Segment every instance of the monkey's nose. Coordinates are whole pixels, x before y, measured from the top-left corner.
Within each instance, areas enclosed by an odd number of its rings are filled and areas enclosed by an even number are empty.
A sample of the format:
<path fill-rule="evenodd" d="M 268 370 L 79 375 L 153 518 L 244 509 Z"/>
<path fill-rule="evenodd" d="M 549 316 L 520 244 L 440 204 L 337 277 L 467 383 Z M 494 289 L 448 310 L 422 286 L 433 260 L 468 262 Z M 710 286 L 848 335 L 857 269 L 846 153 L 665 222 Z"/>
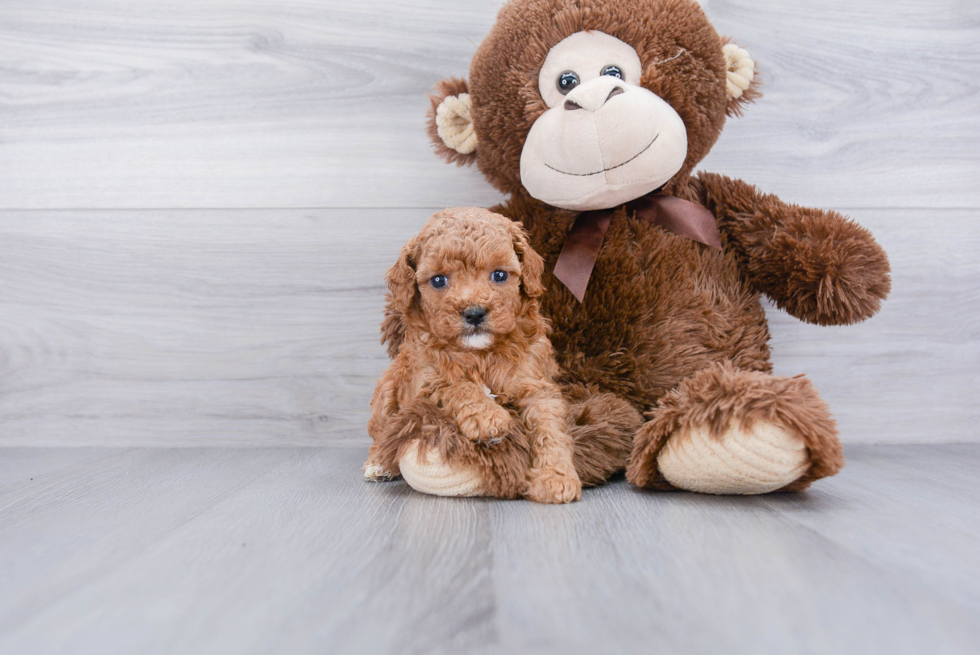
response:
<path fill-rule="evenodd" d="M 594 112 L 603 106 L 613 97 L 626 92 L 622 82 L 618 78 L 610 76 L 601 76 L 577 87 L 569 93 L 563 107 L 569 111 L 584 109 Z"/>
<path fill-rule="evenodd" d="M 470 307 L 463 311 L 462 314 L 467 323 L 475 327 L 480 325 L 485 319 L 487 312 L 486 308 L 482 307 Z"/>

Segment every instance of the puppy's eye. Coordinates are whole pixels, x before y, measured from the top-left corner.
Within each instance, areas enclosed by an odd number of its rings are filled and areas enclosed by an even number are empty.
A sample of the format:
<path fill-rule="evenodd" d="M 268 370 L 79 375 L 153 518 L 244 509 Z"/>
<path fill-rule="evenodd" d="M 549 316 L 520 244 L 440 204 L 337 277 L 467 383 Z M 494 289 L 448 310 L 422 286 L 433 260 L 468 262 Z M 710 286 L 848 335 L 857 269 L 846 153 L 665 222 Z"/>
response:
<path fill-rule="evenodd" d="M 444 288 L 447 284 L 448 280 L 445 275 L 436 275 L 430 279 L 430 283 L 432 287 L 436 289 L 440 289 Z"/>
<path fill-rule="evenodd" d="M 607 75 L 622 79 L 622 73 L 621 69 L 617 66 L 613 65 L 609 65 L 602 69 L 601 75 Z"/>
<path fill-rule="evenodd" d="M 505 282 L 508 279 L 509 275 L 506 271 L 500 270 L 496 270 L 492 273 L 491 277 L 494 282 L 501 283 Z"/>
<path fill-rule="evenodd" d="M 580 83 L 580 78 L 574 71 L 566 71 L 561 74 L 557 80 L 556 87 L 562 95 L 566 95 Z"/>

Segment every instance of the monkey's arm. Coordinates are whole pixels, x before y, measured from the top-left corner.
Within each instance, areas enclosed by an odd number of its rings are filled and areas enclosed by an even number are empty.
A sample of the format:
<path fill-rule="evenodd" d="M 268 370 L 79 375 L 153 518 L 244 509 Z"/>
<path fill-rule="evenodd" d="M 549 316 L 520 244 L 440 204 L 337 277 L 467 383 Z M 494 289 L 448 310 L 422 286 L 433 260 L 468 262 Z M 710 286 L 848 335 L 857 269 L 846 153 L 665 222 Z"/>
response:
<path fill-rule="evenodd" d="M 886 254 L 867 230 L 838 213 L 786 204 L 774 195 L 763 194 L 747 183 L 716 174 L 700 173 L 694 184 L 700 186 L 702 202 L 716 217 L 724 248 L 737 252 L 745 273 L 758 290 L 773 299 L 777 306 L 803 321 L 821 325 L 840 325 L 860 322 L 874 315 L 890 290 L 890 267 Z"/>

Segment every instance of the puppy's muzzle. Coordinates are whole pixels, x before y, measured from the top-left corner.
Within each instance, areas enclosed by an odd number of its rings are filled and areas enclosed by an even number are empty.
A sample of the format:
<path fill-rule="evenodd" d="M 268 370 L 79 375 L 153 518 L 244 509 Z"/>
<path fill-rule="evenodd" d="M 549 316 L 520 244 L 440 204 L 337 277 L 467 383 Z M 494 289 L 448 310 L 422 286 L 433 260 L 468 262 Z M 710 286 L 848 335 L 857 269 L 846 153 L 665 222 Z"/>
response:
<path fill-rule="evenodd" d="M 466 309 L 461 313 L 465 321 L 469 326 L 478 327 L 484 322 L 487 314 L 486 308 L 478 306 L 474 306 Z"/>

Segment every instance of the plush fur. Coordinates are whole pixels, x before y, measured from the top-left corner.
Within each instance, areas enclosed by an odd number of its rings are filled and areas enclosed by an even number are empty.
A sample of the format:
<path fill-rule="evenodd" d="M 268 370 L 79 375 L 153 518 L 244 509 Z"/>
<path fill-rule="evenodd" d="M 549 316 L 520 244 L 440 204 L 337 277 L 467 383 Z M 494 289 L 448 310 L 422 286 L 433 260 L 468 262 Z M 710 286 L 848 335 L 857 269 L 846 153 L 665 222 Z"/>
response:
<path fill-rule="evenodd" d="M 594 484 L 620 468 L 639 420 L 627 407 L 618 406 L 616 398 L 568 390 L 572 409 L 554 380 L 557 370 L 548 336 L 549 326 L 539 313 L 543 261 L 530 247 L 520 225 L 484 209 L 446 209 L 432 217 L 417 237 L 410 240 L 387 275 L 389 318 L 384 325 L 400 338 L 393 363 L 379 381 L 373 398 L 369 432 L 374 440 L 364 471 L 372 478 L 390 478 L 398 473 L 399 462 L 413 441 L 437 450 L 442 460 L 478 471 L 486 493 L 504 498 L 527 497 L 540 502 L 566 502 L 579 499 L 582 484 L 573 461 L 573 446 L 587 459 L 582 471 L 586 484 Z M 486 315 L 476 327 L 465 316 L 475 307 Z M 430 284 L 436 276 L 445 280 L 441 289 Z M 494 281 L 495 272 L 507 273 L 506 281 Z M 606 407 L 615 407 L 619 416 L 611 417 Z"/>
<path fill-rule="evenodd" d="M 451 96 L 458 96 L 468 93 L 468 86 L 466 81 L 458 78 L 450 78 L 440 82 L 429 96 L 430 102 L 430 108 L 427 117 L 427 132 L 438 154 L 450 162 L 460 166 L 473 164 L 477 158 L 477 153 L 462 154 L 446 146 L 439 135 L 436 120 L 437 109 L 445 98 Z"/>
<path fill-rule="evenodd" d="M 805 377 L 776 377 L 760 372 L 738 371 L 729 361 L 710 366 L 684 381 L 661 400 L 660 406 L 636 435 L 635 447 L 627 472 L 628 479 L 639 486 L 668 489 L 672 486 L 658 474 L 655 457 L 669 438 L 680 429 L 707 426 L 711 435 L 718 438 L 733 423 L 744 429 L 763 421 L 787 427 L 803 437 L 813 463 L 807 473 L 782 490 L 802 490 L 813 480 L 835 474 L 843 465 L 843 452 L 836 438 L 836 426 L 828 407 Z"/>
<path fill-rule="evenodd" d="M 629 480 L 643 487 L 669 488 L 657 469 L 657 454 L 679 427 L 700 423 L 716 430 L 732 422 L 745 425 L 764 418 L 794 432 L 806 445 L 811 461 L 808 471 L 787 489 L 802 489 L 815 479 L 835 473 L 844 463 L 830 411 L 806 379 L 772 377 L 767 326 L 760 300 L 762 293 L 798 319 L 825 326 L 861 322 L 876 313 L 890 289 L 889 261 L 869 232 L 838 213 L 790 205 L 744 182 L 713 174 L 691 172 L 719 138 L 727 116 L 735 116 L 760 95 L 754 83 L 737 101 L 727 98 L 723 39 L 715 31 L 699 6 L 691 0 L 514 0 L 501 10 L 497 22 L 474 56 L 468 86 L 478 144 L 475 161 L 488 180 L 511 198 L 493 210 L 523 224 L 545 263 L 540 311 L 551 321 L 561 384 L 575 386 L 578 401 L 587 403 L 589 393 L 612 393 L 648 418 L 637 431 L 629 465 Z M 688 159 L 662 192 L 703 205 L 715 215 L 723 247 L 719 252 L 668 232 L 632 215 L 624 206 L 615 211 L 582 305 L 551 273 L 577 213 L 554 208 L 532 198 L 520 183 L 521 150 L 532 123 L 546 108 L 538 90 L 537 73 L 550 48 L 569 35 L 582 30 L 599 30 L 633 45 L 645 67 L 641 85 L 666 100 L 683 119 L 688 137 Z M 617 443 L 604 450 L 591 450 L 602 463 L 595 471 L 614 471 L 625 449 Z M 601 420 L 627 426 L 630 410 L 608 404 Z M 438 87 L 433 101 L 461 87 L 466 83 L 458 79 Z M 398 341 L 397 319 L 388 316 L 387 338 Z"/>

